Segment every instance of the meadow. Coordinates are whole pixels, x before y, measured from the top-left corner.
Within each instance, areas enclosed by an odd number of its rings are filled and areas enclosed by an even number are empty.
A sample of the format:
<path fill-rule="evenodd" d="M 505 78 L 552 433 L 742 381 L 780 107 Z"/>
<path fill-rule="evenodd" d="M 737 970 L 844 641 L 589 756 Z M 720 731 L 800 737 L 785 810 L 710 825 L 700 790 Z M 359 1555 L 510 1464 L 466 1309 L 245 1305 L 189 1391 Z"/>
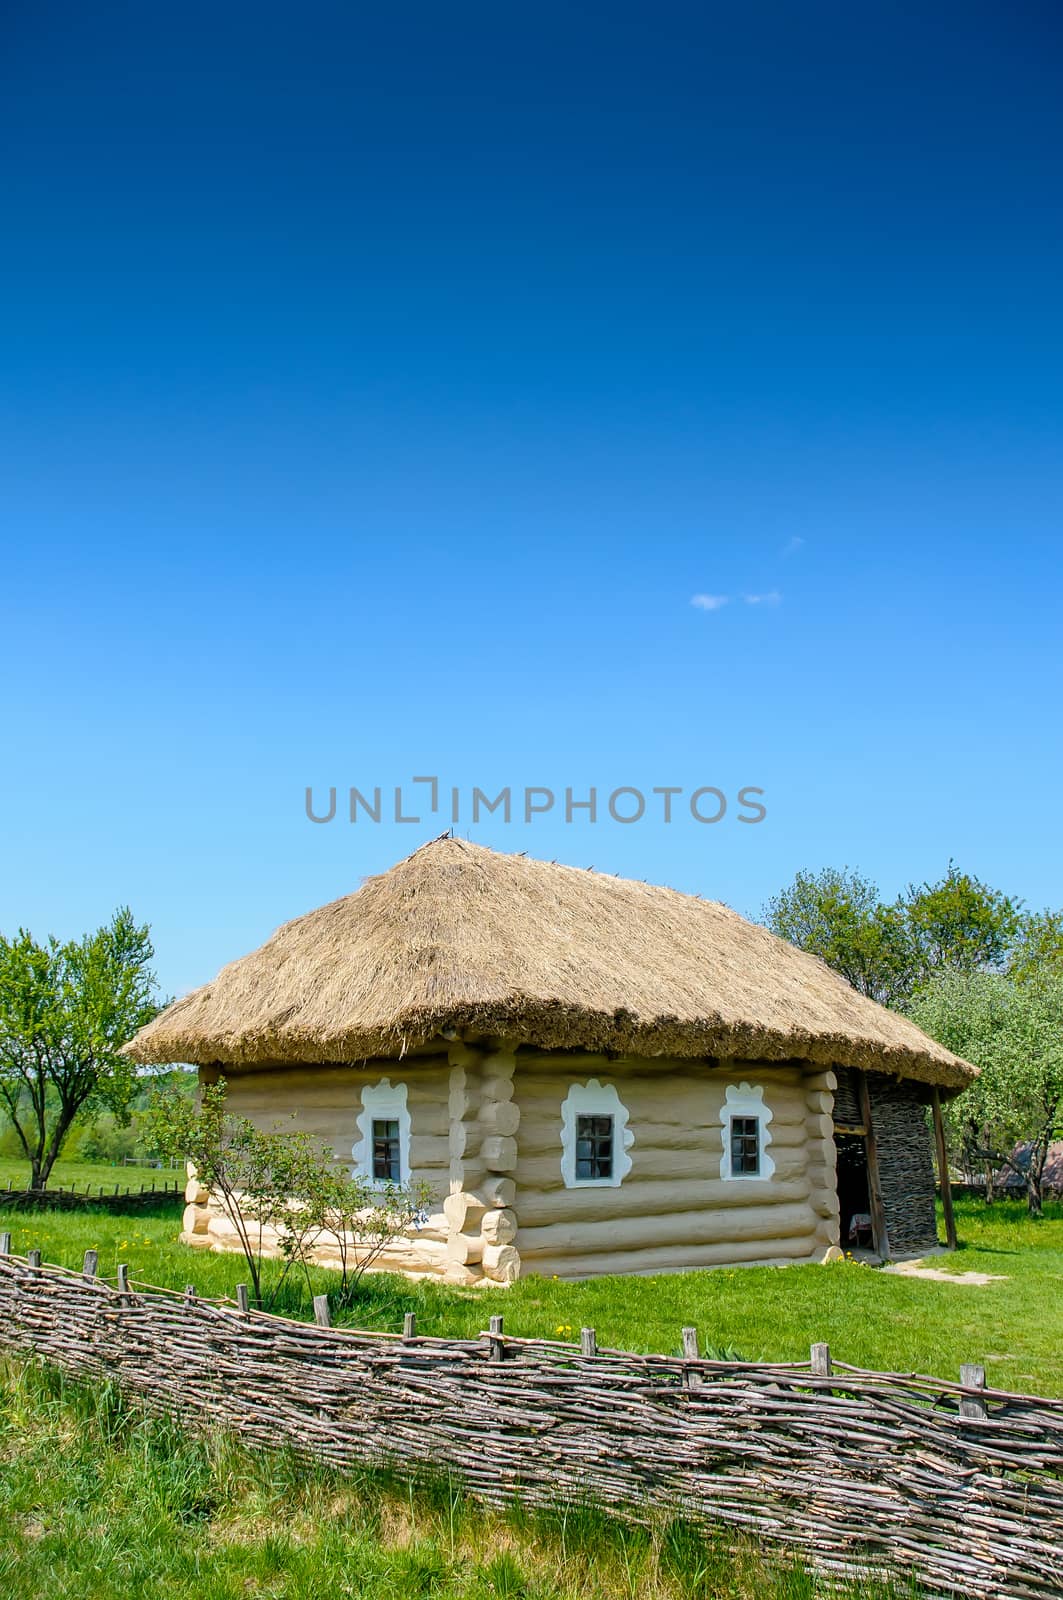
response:
<path fill-rule="evenodd" d="M 934 1256 L 928 1263 L 949 1275 L 946 1282 L 888 1274 L 848 1259 L 830 1266 L 752 1267 L 650 1277 L 603 1277 L 580 1283 L 528 1277 L 507 1290 L 457 1288 L 382 1274 L 366 1277 L 355 1306 L 335 1316 L 336 1323 L 400 1332 L 405 1311 L 414 1311 L 422 1334 L 475 1338 L 491 1313 L 502 1312 L 507 1332 L 518 1336 L 578 1339 L 581 1326 L 595 1327 L 600 1346 L 678 1353 L 682 1325 L 694 1325 L 710 1351 L 755 1360 L 806 1360 L 811 1342 L 827 1341 L 836 1359 L 863 1367 L 957 1377 L 962 1361 L 982 1362 L 993 1386 L 1063 1396 L 1063 1204 L 1051 1203 L 1043 1220 L 1030 1220 L 1021 1202 L 957 1202 L 961 1246 L 955 1254 Z M 0 1211 L 0 1229 L 10 1230 L 15 1252 L 40 1247 L 45 1260 L 79 1268 L 86 1248 L 98 1249 L 101 1273 L 114 1276 L 120 1262 L 128 1263 L 131 1279 L 179 1290 L 192 1283 L 202 1295 L 231 1298 L 247 1274 L 241 1257 L 192 1250 L 178 1242 L 179 1219 L 173 1212 L 125 1217 L 90 1211 L 72 1213 Z M 311 1318 L 311 1296 L 335 1288 L 336 1276 L 326 1268 L 289 1276 L 273 1307 L 287 1316 Z M 282 1267 L 271 1262 L 264 1268 L 267 1293 L 277 1284 Z M 961 1281 L 966 1272 L 986 1273 L 991 1281 L 982 1285 Z"/>

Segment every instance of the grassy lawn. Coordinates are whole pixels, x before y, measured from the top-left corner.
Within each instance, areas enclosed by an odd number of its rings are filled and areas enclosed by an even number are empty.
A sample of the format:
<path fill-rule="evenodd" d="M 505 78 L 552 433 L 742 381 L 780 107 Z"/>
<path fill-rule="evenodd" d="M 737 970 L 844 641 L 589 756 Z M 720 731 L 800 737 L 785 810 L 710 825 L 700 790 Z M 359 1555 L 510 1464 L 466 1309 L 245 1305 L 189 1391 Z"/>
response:
<path fill-rule="evenodd" d="M 731 1553 L 680 1521 L 632 1529 L 586 1510 L 564 1514 L 496 1513 L 465 1499 L 444 1480 L 418 1487 L 367 1474 L 345 1477 L 298 1463 L 284 1453 L 250 1455 L 229 1438 L 196 1439 L 146 1417 L 108 1388 L 83 1386 L 47 1370 L 11 1362 L 0 1365 L 0 1591 L 7 1600 L 210 1600 L 322 1600 L 323 1596 L 364 1600 L 753 1600 L 813 1600 L 822 1590 L 800 1567 L 747 1550 Z M 886 1590 L 862 1584 L 844 1594 L 886 1600 Z"/>
<path fill-rule="evenodd" d="M 985 1286 L 897 1277 L 846 1261 L 829 1267 L 751 1268 L 640 1278 L 611 1276 L 574 1284 L 528 1277 L 507 1291 L 459 1289 L 379 1275 L 366 1280 L 361 1301 L 346 1320 L 359 1326 L 400 1331 L 404 1311 L 414 1310 L 423 1333 L 472 1337 L 484 1329 L 489 1312 L 503 1312 L 507 1331 L 515 1335 L 577 1339 L 580 1326 L 594 1326 L 601 1344 L 643 1351 L 678 1352 L 681 1326 L 693 1324 L 713 1351 L 732 1351 L 747 1359 L 806 1360 L 811 1342 L 827 1340 L 836 1359 L 872 1369 L 913 1370 L 957 1379 L 961 1361 L 984 1361 L 991 1385 L 1063 1396 L 1063 1205 L 1048 1206 L 1045 1219 L 1031 1223 L 1021 1203 L 961 1201 L 957 1208 L 962 1249 L 931 1261 L 951 1274 L 977 1270 L 1000 1277 Z M 230 1295 L 247 1273 L 239 1257 L 193 1251 L 176 1243 L 175 1217 L 0 1212 L 0 1228 L 11 1229 L 15 1251 L 40 1247 L 46 1260 L 79 1267 L 85 1247 L 99 1249 L 101 1273 L 113 1274 L 119 1261 L 128 1261 L 132 1278 L 181 1290 L 190 1281 L 205 1295 Z M 275 1307 L 289 1315 L 310 1317 L 310 1292 L 304 1280 L 292 1278 Z M 336 1277 L 325 1268 L 311 1273 L 313 1293 L 328 1292 Z M 266 1284 L 276 1281 L 280 1266 L 269 1263 Z"/>
<path fill-rule="evenodd" d="M 125 1166 L 75 1160 L 59 1160 L 55 1163 L 49 1183 L 52 1188 L 75 1186 L 81 1190 L 90 1185 L 95 1191 L 101 1184 L 106 1192 L 113 1192 L 116 1182 L 123 1188 L 138 1189 L 151 1186 L 153 1182 L 159 1186 L 184 1181 L 184 1169 L 158 1169 L 141 1166 Z M 0 1189 L 7 1188 L 9 1181 L 15 1189 L 28 1187 L 30 1179 L 30 1167 L 27 1161 L 0 1157 Z"/>

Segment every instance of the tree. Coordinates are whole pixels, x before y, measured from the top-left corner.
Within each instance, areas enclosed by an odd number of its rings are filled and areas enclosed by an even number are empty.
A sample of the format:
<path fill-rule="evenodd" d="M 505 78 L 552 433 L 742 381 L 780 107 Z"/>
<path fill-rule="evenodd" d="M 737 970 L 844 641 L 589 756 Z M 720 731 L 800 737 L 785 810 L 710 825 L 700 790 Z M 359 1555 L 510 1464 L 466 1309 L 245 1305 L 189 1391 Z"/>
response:
<path fill-rule="evenodd" d="M 946 875 L 936 883 L 912 884 L 891 904 L 884 904 L 874 883 L 848 868 L 803 872 L 765 907 L 765 922 L 775 933 L 826 962 L 860 992 L 885 1005 L 902 1009 L 916 992 L 942 970 L 968 972 L 1003 969 L 1023 925 L 1020 903 L 950 865 Z"/>
<path fill-rule="evenodd" d="M 377 1188 L 339 1168 L 333 1152 L 321 1146 L 308 1134 L 280 1129 L 267 1131 L 227 1110 L 227 1086 L 224 1079 L 204 1087 L 198 1107 L 174 1088 L 157 1094 L 148 1112 L 153 1145 L 166 1157 L 182 1157 L 191 1163 L 201 1184 L 219 1200 L 237 1235 L 251 1280 L 256 1305 L 272 1307 L 291 1270 L 300 1265 L 306 1274 L 315 1249 L 324 1236 L 334 1239 L 341 1260 L 341 1298 L 349 1300 L 361 1275 L 416 1218 L 428 1195 L 425 1188 L 391 1184 Z M 286 1266 L 267 1299 L 263 1295 L 262 1262 L 271 1243 L 266 1230 L 272 1231 Z"/>
<path fill-rule="evenodd" d="M 1043 1173 L 1050 1145 L 1063 1131 L 1063 975 L 1049 974 L 1021 984 L 998 972 L 940 973 L 917 995 L 908 1012 L 916 1023 L 939 1042 L 980 1068 L 980 1075 L 949 1109 L 949 1123 L 971 1162 L 985 1169 L 990 1197 L 993 1171 L 1008 1167 L 1025 1181 L 1030 1214 L 1041 1215 Z M 1017 1155 L 1019 1145 L 1028 1147 L 1028 1160 Z"/>
<path fill-rule="evenodd" d="M 935 974 L 945 969 L 967 974 L 982 970 L 1001 970 L 1022 924 L 1021 903 L 966 873 L 960 873 L 951 861 L 946 874 L 937 884 L 910 885 L 895 905 L 907 928 L 912 962 L 912 991 L 929 982 Z"/>
<path fill-rule="evenodd" d="M 763 920 L 774 933 L 811 954 L 817 955 L 859 992 L 883 1004 L 896 1004 L 910 993 L 913 961 L 905 920 L 900 908 L 883 905 L 876 886 L 857 872 L 845 869 L 824 868 L 817 872 L 798 871 L 792 883 L 767 903 Z"/>
<path fill-rule="evenodd" d="M 41 945 L 24 929 L 11 940 L 0 934 L 0 1098 L 31 1168 L 31 1188 L 44 1188 L 70 1129 L 81 1115 L 100 1108 L 110 1109 L 119 1121 L 128 1120 L 128 1107 L 136 1088 L 136 1069 L 119 1048 L 157 1012 L 149 926 L 137 925 L 129 908 L 118 909 L 109 924 L 79 939 L 62 943 L 54 938 Z"/>
<path fill-rule="evenodd" d="M 1009 956 L 1007 971 L 1019 983 L 1031 981 L 1046 973 L 1063 974 L 1063 911 L 1046 911 L 1029 914 L 1022 918 L 1018 933 Z"/>

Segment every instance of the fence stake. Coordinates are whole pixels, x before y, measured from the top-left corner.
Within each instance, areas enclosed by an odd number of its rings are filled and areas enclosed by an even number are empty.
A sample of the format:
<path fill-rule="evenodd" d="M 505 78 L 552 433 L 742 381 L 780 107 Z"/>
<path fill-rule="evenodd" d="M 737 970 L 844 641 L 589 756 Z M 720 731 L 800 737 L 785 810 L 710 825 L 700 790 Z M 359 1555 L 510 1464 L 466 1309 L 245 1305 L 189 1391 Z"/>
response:
<path fill-rule="evenodd" d="M 194 1284 L 186 1284 L 184 1292 L 184 1301 L 187 1306 L 195 1303 L 197 1296 Z"/>
<path fill-rule="evenodd" d="M 592 1357 L 597 1354 L 596 1331 L 592 1328 L 581 1328 L 580 1339 L 581 1356 Z"/>
<path fill-rule="evenodd" d="M 313 1305 L 315 1322 L 318 1326 L 326 1328 L 331 1327 L 331 1317 L 328 1294 L 313 1296 Z"/>
<path fill-rule="evenodd" d="M 493 1361 L 504 1361 L 504 1346 L 502 1338 L 503 1328 L 503 1317 L 499 1315 L 492 1315 L 489 1320 L 489 1330 L 490 1350 L 489 1359 Z"/>
<path fill-rule="evenodd" d="M 27 1251 L 27 1264 L 32 1268 L 39 1268 L 41 1264 L 41 1252 L 38 1248 Z"/>
<path fill-rule="evenodd" d="M 692 1326 L 684 1326 L 682 1330 L 682 1346 L 684 1361 L 696 1361 L 700 1359 L 700 1355 L 697 1328 Z M 700 1372 L 688 1369 L 684 1373 L 684 1384 L 687 1389 L 693 1391 L 701 1388 L 703 1379 Z"/>
<path fill-rule="evenodd" d="M 416 1337 L 416 1314 L 413 1312 L 408 1312 L 404 1314 L 403 1333 L 403 1340 L 409 1340 Z"/>
<path fill-rule="evenodd" d="M 249 1297 L 247 1284 L 242 1283 L 237 1283 L 235 1292 L 237 1307 L 240 1313 L 245 1315 L 249 1314 Z"/>
<path fill-rule="evenodd" d="M 83 1275 L 88 1279 L 92 1279 L 96 1277 L 98 1262 L 98 1251 L 92 1248 L 85 1250 L 83 1264 Z"/>
<path fill-rule="evenodd" d="M 811 1371 L 813 1376 L 822 1377 L 828 1377 L 832 1375 L 832 1367 L 829 1343 L 812 1343 L 811 1348 Z"/>
<path fill-rule="evenodd" d="M 129 1286 L 128 1275 L 129 1271 L 127 1263 L 120 1263 L 117 1269 L 117 1284 L 119 1293 L 123 1294 L 128 1292 Z"/>
<path fill-rule="evenodd" d="M 960 1371 L 960 1381 L 963 1386 L 976 1389 L 984 1389 L 986 1381 L 985 1367 L 978 1364 L 962 1364 Z M 975 1396 L 964 1396 L 959 1401 L 959 1413 L 962 1417 L 976 1419 L 984 1418 L 988 1415 L 986 1401 Z"/>
<path fill-rule="evenodd" d="M 0 1234 L 0 1255 L 7 1255 L 11 1253 L 11 1234 L 8 1230 Z"/>

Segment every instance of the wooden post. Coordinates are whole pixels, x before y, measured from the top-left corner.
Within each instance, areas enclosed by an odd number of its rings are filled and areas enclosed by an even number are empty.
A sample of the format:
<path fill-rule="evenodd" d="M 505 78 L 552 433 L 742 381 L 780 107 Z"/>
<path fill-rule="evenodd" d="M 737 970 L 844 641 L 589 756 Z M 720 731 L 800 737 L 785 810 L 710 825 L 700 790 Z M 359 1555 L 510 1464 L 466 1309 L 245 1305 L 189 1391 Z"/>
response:
<path fill-rule="evenodd" d="M 194 1304 L 197 1298 L 196 1290 L 194 1284 L 186 1284 L 184 1292 L 184 1304 L 189 1305 Z"/>
<path fill-rule="evenodd" d="M 32 1268 L 39 1268 L 41 1264 L 41 1252 L 38 1248 L 27 1251 L 27 1264 Z"/>
<path fill-rule="evenodd" d="M 957 1249 L 957 1236 L 948 1165 L 946 1144 L 939 1089 L 935 1084 L 932 1089 L 932 1107 L 940 1190 L 944 1217 L 947 1247 L 953 1250 Z"/>
<path fill-rule="evenodd" d="M 83 1262 L 83 1276 L 88 1279 L 93 1279 L 96 1277 L 98 1262 L 98 1251 L 90 1248 L 85 1251 Z"/>
<path fill-rule="evenodd" d="M 822 1377 L 829 1377 L 832 1373 L 832 1368 L 829 1343 L 812 1343 L 811 1348 L 811 1371 L 813 1376 Z"/>
<path fill-rule="evenodd" d="M 978 1364 L 962 1364 L 960 1371 L 960 1380 L 962 1385 L 967 1388 L 984 1390 L 986 1379 L 985 1367 Z M 964 1396 L 959 1401 L 959 1415 L 966 1418 L 977 1419 L 984 1419 L 988 1414 L 985 1400 L 974 1396 Z"/>
<path fill-rule="evenodd" d="M 242 1314 L 249 1315 L 249 1297 L 247 1284 L 239 1283 L 236 1286 L 235 1294 L 238 1311 Z"/>
<path fill-rule="evenodd" d="M 696 1361 L 700 1359 L 699 1341 L 696 1327 L 685 1325 L 682 1329 L 682 1346 L 684 1361 Z M 684 1384 L 687 1389 L 693 1391 L 702 1388 L 702 1376 L 700 1372 L 687 1369 L 684 1375 Z"/>
<path fill-rule="evenodd" d="M 504 1347 L 502 1338 L 503 1326 L 503 1316 L 495 1315 L 489 1318 L 489 1359 L 493 1361 L 504 1361 Z"/>
<path fill-rule="evenodd" d="M 585 1357 L 594 1357 L 597 1353 L 596 1333 L 594 1328 L 581 1328 L 580 1340 L 581 1355 Z"/>
<path fill-rule="evenodd" d="M 325 1328 L 331 1327 L 331 1315 L 328 1294 L 313 1296 L 313 1306 L 315 1322 L 317 1326 Z"/>
<path fill-rule="evenodd" d="M 402 1336 L 404 1340 L 413 1340 L 416 1336 L 416 1314 L 413 1312 L 408 1312 L 404 1314 L 403 1332 Z"/>
<path fill-rule="evenodd" d="M 874 1245 L 877 1252 L 883 1260 L 889 1259 L 890 1252 L 881 1187 L 877 1143 L 871 1115 L 870 1097 L 866 1073 L 858 1070 L 855 1074 L 862 1120 L 865 1128 L 868 1180 Z"/>
<path fill-rule="evenodd" d="M 11 1254 L 11 1234 L 8 1230 L 0 1234 L 0 1256 Z"/>

